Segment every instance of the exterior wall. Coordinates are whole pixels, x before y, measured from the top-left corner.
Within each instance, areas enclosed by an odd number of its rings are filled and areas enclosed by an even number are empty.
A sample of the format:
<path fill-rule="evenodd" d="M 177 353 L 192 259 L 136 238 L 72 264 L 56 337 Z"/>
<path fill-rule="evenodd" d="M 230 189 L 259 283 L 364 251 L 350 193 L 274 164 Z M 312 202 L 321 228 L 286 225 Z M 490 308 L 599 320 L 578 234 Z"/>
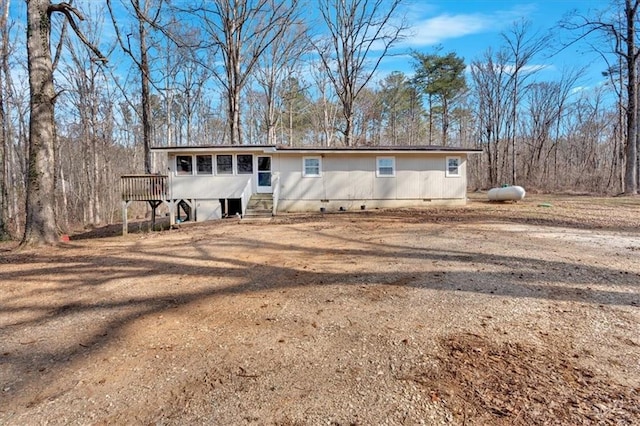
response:
<path fill-rule="evenodd" d="M 171 191 L 168 196 L 178 199 L 241 198 L 243 192 L 249 181 L 253 184 L 253 180 L 251 175 L 237 176 L 174 176 L 169 179 Z"/>
<path fill-rule="evenodd" d="M 250 197 L 245 192 L 253 193 L 257 190 L 254 175 L 249 174 L 235 175 L 178 175 L 174 172 L 176 167 L 174 154 L 168 157 L 169 175 L 169 187 L 168 196 L 173 199 L 187 199 L 192 201 L 195 217 L 198 222 L 223 218 L 220 199 L 237 199 Z"/>
<path fill-rule="evenodd" d="M 318 211 L 322 206 L 328 210 L 372 208 L 405 207 L 416 207 L 432 205 L 461 205 L 466 203 L 467 167 L 466 152 L 441 153 L 421 152 L 398 153 L 393 151 L 357 153 L 315 152 L 259 151 L 253 152 L 246 149 L 232 150 L 201 150 L 194 153 L 208 155 L 223 154 L 234 155 L 234 165 L 237 153 L 254 155 L 254 174 L 212 175 L 176 175 L 175 152 L 168 155 L 170 197 L 174 199 L 189 199 L 195 202 L 198 221 L 220 217 L 219 198 L 243 198 L 243 209 L 249 195 L 257 192 L 257 157 L 264 155 L 271 156 L 273 177 L 272 182 L 278 182 L 278 211 Z M 377 157 L 393 157 L 395 162 L 395 176 L 377 176 Z M 303 176 L 304 161 L 306 157 L 320 158 L 320 177 Z M 451 156 L 459 159 L 458 176 L 448 176 L 446 160 Z M 192 155 L 186 151 L 177 155 Z"/>
<path fill-rule="evenodd" d="M 257 189 L 254 174 L 249 174 L 217 175 L 213 174 L 201 175 L 196 174 L 188 175 L 177 175 L 176 170 L 175 155 L 168 155 L 169 183 L 173 193 L 168 196 L 179 199 L 241 198 L 243 192 L 250 180 L 251 192 L 255 193 Z M 247 152 L 242 152 L 242 154 L 250 154 L 254 156 L 254 169 L 255 171 L 257 153 Z M 190 153 L 181 153 L 178 155 L 194 155 Z M 224 154 L 235 154 L 231 152 L 224 152 Z M 201 154 L 213 154 L 207 152 Z"/>
<path fill-rule="evenodd" d="M 214 200 L 208 199 L 210 200 L 197 200 L 195 203 L 196 217 L 197 222 L 220 219 L 222 218 L 222 211 L 220 202 L 216 199 Z"/>
<path fill-rule="evenodd" d="M 446 163 L 447 155 L 418 153 L 382 155 L 395 158 L 395 176 L 383 177 L 376 177 L 377 159 L 380 155 L 347 155 L 325 154 L 321 159 L 321 177 L 303 177 L 303 155 L 281 153 L 278 160 L 280 184 L 279 211 L 314 211 L 322 207 L 332 210 L 342 207 L 346 209 L 359 209 L 363 206 L 371 208 L 422 206 L 432 204 L 464 204 L 466 200 L 466 157 L 463 153 L 452 156 L 460 158 L 459 169 L 459 176 L 452 177 L 446 176 Z"/>

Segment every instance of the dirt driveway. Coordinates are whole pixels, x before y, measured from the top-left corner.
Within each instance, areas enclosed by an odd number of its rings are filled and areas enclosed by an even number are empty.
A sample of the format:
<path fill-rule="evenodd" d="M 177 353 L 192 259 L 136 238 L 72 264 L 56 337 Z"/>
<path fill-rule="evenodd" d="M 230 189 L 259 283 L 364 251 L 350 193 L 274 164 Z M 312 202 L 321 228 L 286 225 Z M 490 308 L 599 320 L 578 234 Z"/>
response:
<path fill-rule="evenodd" d="M 533 424 L 640 424 L 640 202 L 639 198 L 533 197 L 516 204 L 488 204 L 479 195 L 466 208 L 374 211 L 280 216 L 269 223 L 226 221 L 154 233 L 132 233 L 126 237 L 104 236 L 111 228 L 75 235 L 59 248 L 16 253 L 0 245 L 0 302 L 0 425 L 46 424 L 408 424 L 528 425 Z"/>

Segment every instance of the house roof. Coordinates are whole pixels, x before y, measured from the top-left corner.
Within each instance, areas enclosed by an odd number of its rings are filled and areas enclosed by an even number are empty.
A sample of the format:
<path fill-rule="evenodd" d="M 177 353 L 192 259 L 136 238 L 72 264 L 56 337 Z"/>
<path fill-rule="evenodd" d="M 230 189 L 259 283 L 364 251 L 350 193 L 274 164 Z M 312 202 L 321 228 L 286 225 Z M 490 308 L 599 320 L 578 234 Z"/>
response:
<path fill-rule="evenodd" d="M 151 148 L 152 151 L 163 151 L 168 153 L 193 152 L 213 151 L 224 152 L 236 152 L 240 151 L 272 153 L 282 152 L 283 153 L 316 153 L 320 154 L 335 153 L 355 154 L 356 153 L 403 153 L 420 152 L 443 153 L 461 153 L 474 154 L 481 153 L 482 149 L 427 145 L 397 146 L 366 146 L 344 147 L 295 147 L 280 145 L 198 145 L 196 146 L 177 146 L 155 147 Z"/>

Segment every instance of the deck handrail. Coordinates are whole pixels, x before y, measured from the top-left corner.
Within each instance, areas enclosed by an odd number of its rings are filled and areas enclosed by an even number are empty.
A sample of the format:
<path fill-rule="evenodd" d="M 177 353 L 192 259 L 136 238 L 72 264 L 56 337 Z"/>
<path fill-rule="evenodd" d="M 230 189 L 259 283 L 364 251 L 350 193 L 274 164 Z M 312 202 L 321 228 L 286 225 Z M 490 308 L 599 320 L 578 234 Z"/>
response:
<path fill-rule="evenodd" d="M 252 179 L 253 178 L 249 177 L 242 192 L 241 197 L 242 202 L 241 203 L 241 211 L 242 209 L 241 215 L 244 217 L 246 213 L 246 209 L 249 203 L 249 201 L 253 193 L 252 188 Z"/>
<path fill-rule="evenodd" d="M 135 174 L 121 175 L 121 192 L 123 201 L 141 201 L 168 200 L 167 193 L 168 188 L 167 181 L 168 176 L 163 175 Z"/>
<path fill-rule="evenodd" d="M 273 201 L 272 208 L 272 216 L 276 216 L 277 212 L 278 204 L 280 193 L 280 177 L 279 173 L 275 173 L 274 178 L 272 184 L 273 189 L 272 196 Z"/>

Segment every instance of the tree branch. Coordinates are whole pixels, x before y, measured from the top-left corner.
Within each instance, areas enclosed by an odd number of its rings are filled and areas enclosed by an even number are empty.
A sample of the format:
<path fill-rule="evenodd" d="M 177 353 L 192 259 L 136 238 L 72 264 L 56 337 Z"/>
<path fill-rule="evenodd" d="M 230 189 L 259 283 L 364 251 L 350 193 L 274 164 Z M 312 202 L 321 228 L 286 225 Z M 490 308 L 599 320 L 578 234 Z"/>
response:
<path fill-rule="evenodd" d="M 62 3 L 52 4 L 48 7 L 47 12 L 50 17 L 54 12 L 58 12 L 64 14 L 71 27 L 84 45 L 92 51 L 97 56 L 91 60 L 98 62 L 106 63 L 108 60 L 93 43 L 90 42 L 79 28 L 75 20 L 76 17 L 79 21 L 84 21 L 83 15 L 74 7 L 70 4 L 63 1 Z"/>

